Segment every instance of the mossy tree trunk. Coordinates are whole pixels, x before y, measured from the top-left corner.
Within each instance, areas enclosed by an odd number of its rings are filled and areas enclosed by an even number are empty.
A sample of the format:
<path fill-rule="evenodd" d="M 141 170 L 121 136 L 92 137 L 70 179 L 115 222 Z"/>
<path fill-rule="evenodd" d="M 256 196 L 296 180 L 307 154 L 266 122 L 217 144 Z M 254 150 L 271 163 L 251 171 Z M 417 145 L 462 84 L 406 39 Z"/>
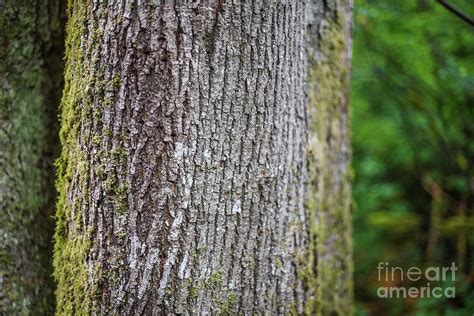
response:
<path fill-rule="evenodd" d="M 347 96 L 350 56 L 351 3 L 336 0 L 331 6 L 301 1 L 164 1 L 130 1 L 106 3 L 101 1 L 70 1 L 66 46 L 66 80 L 61 112 L 61 140 L 63 148 L 59 164 L 57 226 L 55 238 L 55 273 L 59 314 L 68 314 L 253 313 L 285 314 L 290 313 L 350 314 L 352 300 L 348 162 L 349 158 Z"/>
<path fill-rule="evenodd" d="M 59 1 L 17 1 L 0 1 L 0 315 L 36 315 L 53 313 L 54 305 L 52 274 L 52 242 L 54 206 L 55 198 L 53 160 L 58 148 L 57 110 L 62 86 L 62 53 L 63 28 L 61 24 L 65 17 L 65 6 Z"/>
<path fill-rule="evenodd" d="M 316 295 L 317 299 L 311 308 L 323 315 L 346 315 L 351 312 L 353 295 L 352 272 L 351 189 L 350 185 L 352 174 L 349 163 L 351 154 L 350 145 L 349 89 L 350 85 L 350 69 L 352 53 L 352 16 L 353 0 L 316 1 L 312 0 L 309 10 L 308 21 L 308 91 L 309 101 L 308 106 L 309 126 L 308 150 L 309 188 L 308 203 L 311 214 L 314 247 L 310 252 L 315 274 L 312 285 L 317 290 Z"/>

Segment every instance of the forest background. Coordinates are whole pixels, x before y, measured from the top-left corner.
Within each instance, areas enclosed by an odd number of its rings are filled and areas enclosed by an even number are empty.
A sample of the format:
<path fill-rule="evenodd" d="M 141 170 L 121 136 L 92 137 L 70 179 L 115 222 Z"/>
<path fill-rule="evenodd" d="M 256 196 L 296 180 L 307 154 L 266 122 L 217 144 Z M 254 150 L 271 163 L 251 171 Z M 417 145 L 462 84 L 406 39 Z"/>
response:
<path fill-rule="evenodd" d="M 421 0 L 392 1 L 388 0 L 359 0 L 355 2 L 352 92 L 352 131 L 354 183 L 353 188 L 354 212 L 354 250 L 356 315 L 472 315 L 474 308 L 474 218 L 473 213 L 474 187 L 474 29 L 435 1 Z M 380 261 L 406 269 L 410 267 L 448 266 L 454 261 L 459 268 L 454 282 L 449 280 L 436 286 L 456 286 L 456 298 L 378 298 L 377 289 L 384 286 L 407 287 L 418 285 L 411 282 L 390 279 L 390 284 L 379 281 L 377 267 Z M 474 16 L 474 6 L 472 0 L 449 1 L 467 15 Z"/>

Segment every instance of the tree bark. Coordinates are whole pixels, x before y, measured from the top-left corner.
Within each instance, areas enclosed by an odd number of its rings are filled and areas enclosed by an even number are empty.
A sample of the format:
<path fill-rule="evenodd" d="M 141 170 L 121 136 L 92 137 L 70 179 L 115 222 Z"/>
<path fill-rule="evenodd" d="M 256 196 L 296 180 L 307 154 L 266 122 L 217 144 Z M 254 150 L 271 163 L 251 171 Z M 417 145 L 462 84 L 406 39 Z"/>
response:
<path fill-rule="evenodd" d="M 60 136 L 63 148 L 59 164 L 57 223 L 55 239 L 55 273 L 59 314 L 151 314 L 174 313 L 194 314 L 239 313 L 350 313 L 351 297 L 350 236 L 347 117 L 347 87 L 350 39 L 350 4 L 342 1 L 331 7 L 297 1 L 162 1 L 87 2 L 70 1 L 67 31 L 65 86 L 62 104 Z"/>
<path fill-rule="evenodd" d="M 52 219 L 55 195 L 53 161 L 58 142 L 57 107 L 59 103 L 62 81 L 62 50 L 63 32 L 61 15 L 63 6 L 59 1 L 0 1 L 0 209 L 0 315 L 49 314 L 54 308 L 52 273 L 52 245 L 51 240 L 54 228 Z"/>
<path fill-rule="evenodd" d="M 315 247 L 310 251 L 316 276 L 311 283 L 316 290 L 317 301 L 313 300 L 311 309 L 323 315 L 347 315 L 351 313 L 353 297 L 352 269 L 352 255 L 351 182 L 352 172 L 349 167 L 351 152 L 350 148 L 349 103 L 350 68 L 352 54 L 352 18 L 353 0 L 337 0 L 333 1 L 311 1 L 309 8 L 308 23 L 308 88 L 309 102 L 308 106 L 309 122 L 308 156 L 309 162 L 309 191 L 308 204 L 311 211 L 312 230 Z"/>

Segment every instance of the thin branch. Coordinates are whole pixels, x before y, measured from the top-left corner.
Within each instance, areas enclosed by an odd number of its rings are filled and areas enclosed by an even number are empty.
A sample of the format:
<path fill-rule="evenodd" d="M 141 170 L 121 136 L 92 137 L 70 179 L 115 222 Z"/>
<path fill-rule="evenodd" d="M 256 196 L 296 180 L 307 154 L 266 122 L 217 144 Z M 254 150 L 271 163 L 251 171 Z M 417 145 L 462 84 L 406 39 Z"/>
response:
<path fill-rule="evenodd" d="M 474 19 L 467 15 L 461 11 L 456 7 L 452 5 L 444 0 L 438 0 L 436 1 L 445 7 L 445 8 L 463 20 L 467 23 L 474 27 Z"/>

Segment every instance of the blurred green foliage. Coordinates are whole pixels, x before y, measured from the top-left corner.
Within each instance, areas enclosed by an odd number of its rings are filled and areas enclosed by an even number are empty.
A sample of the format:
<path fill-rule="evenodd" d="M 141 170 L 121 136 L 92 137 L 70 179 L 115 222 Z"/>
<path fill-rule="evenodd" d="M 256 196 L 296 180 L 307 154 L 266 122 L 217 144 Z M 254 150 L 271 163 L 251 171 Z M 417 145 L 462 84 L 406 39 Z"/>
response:
<path fill-rule="evenodd" d="M 352 95 L 353 164 L 356 175 L 353 190 L 355 204 L 354 223 L 355 292 L 357 304 L 357 315 L 472 315 L 474 311 L 474 107 L 474 29 L 434 1 L 424 0 L 393 1 L 389 0 L 356 0 L 354 16 L 355 28 L 354 33 Z M 392 266 L 408 267 L 448 266 L 454 261 L 459 268 L 454 283 L 457 298 L 381 299 L 377 297 L 377 287 L 384 286 L 378 279 L 377 268 L 378 262 L 388 262 Z M 474 2 L 470 0 L 449 1 L 470 16 L 474 16 Z M 398 286 L 414 286 L 406 281 L 393 281 Z M 453 286 L 446 283 L 433 286 Z"/>

